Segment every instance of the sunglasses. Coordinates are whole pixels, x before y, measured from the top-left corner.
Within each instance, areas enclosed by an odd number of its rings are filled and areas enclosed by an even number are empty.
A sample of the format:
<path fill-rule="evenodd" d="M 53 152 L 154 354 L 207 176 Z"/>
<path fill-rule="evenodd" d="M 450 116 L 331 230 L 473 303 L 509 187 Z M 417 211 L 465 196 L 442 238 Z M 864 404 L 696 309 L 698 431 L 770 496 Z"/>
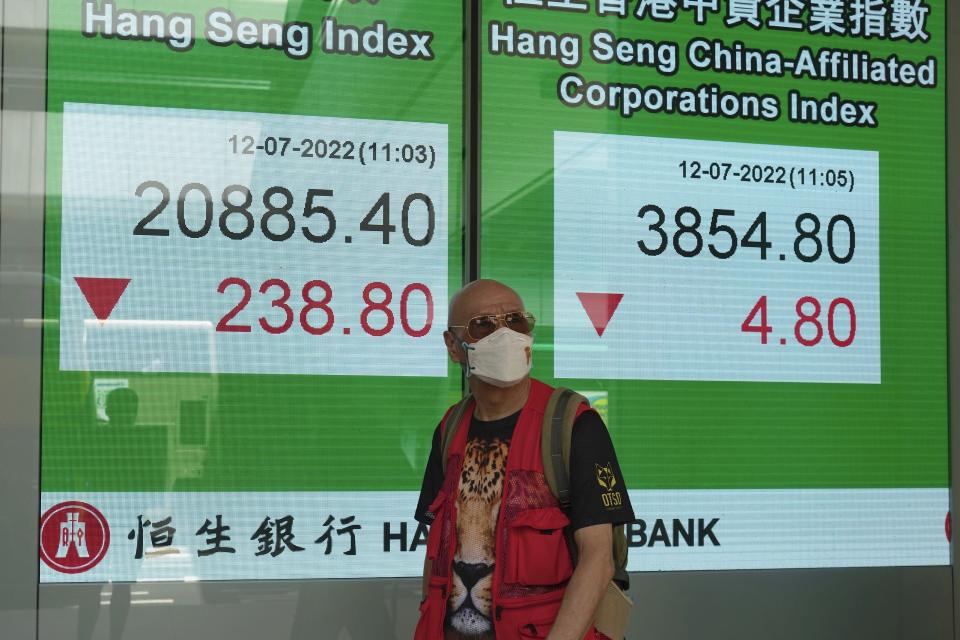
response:
<path fill-rule="evenodd" d="M 481 315 L 471 318 L 466 325 L 450 325 L 449 328 L 463 328 L 470 339 L 477 341 L 491 334 L 500 327 L 505 327 L 519 333 L 528 334 L 533 330 L 535 323 L 535 317 L 531 313 L 524 311 L 516 311 L 500 314 Z"/>

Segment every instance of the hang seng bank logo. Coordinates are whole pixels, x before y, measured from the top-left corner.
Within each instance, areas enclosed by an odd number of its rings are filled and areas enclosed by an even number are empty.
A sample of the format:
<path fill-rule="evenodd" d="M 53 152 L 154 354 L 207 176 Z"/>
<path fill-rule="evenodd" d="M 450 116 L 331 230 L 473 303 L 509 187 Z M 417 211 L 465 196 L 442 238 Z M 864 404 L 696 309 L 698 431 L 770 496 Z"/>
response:
<path fill-rule="evenodd" d="M 67 501 L 53 506 L 44 513 L 40 522 L 40 553 L 42 561 L 53 570 L 63 573 L 73 574 L 85 572 L 96 566 L 106 554 L 110 541 L 110 533 L 106 518 L 94 507 L 86 503 L 78 501 Z"/>

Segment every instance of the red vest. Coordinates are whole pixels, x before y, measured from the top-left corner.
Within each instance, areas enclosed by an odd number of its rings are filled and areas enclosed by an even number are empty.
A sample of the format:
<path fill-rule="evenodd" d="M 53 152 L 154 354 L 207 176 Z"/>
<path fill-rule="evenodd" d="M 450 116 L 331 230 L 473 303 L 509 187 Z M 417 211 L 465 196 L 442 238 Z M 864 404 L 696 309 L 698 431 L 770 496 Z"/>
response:
<path fill-rule="evenodd" d="M 541 450 L 541 428 L 544 412 L 553 388 L 531 378 L 530 395 L 520 415 L 509 446 L 500 507 L 495 532 L 495 564 L 491 589 L 493 623 L 497 640 L 515 640 L 546 637 L 555 619 L 573 568 L 563 529 L 570 523 L 549 488 L 544 477 Z M 427 557 L 433 561 L 427 595 L 421 606 L 414 640 L 442 640 L 444 623 L 452 584 L 452 563 L 457 546 L 456 529 L 457 519 L 456 504 L 469 427 L 473 411 L 472 405 L 465 413 L 449 449 L 443 486 L 429 510 L 434 516 L 427 543 Z M 591 628 L 585 636 L 588 640 L 601 637 Z"/>

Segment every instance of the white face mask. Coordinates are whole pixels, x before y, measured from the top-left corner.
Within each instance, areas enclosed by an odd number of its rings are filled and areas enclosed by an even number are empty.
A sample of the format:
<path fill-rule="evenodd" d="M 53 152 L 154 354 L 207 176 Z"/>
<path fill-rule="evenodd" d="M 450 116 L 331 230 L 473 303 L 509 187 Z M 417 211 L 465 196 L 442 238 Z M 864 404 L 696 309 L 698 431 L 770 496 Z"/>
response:
<path fill-rule="evenodd" d="M 532 337 L 512 330 L 505 327 L 501 327 L 489 335 L 474 343 L 461 342 L 467 356 L 466 365 L 466 374 L 468 378 L 474 376 L 483 381 L 498 387 L 507 387 L 516 384 L 530 373 L 532 358 L 528 354 L 533 342 Z"/>

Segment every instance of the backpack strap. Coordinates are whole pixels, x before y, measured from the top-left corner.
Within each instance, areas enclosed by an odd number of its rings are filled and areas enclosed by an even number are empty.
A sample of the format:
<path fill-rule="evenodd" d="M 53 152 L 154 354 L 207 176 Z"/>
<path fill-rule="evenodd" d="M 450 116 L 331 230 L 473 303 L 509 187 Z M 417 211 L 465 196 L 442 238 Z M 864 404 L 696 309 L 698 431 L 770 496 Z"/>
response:
<path fill-rule="evenodd" d="M 623 525 L 614 528 L 614 534 L 613 555 L 615 570 L 613 580 L 624 591 L 628 591 L 630 582 L 629 575 L 626 568 L 627 563 L 628 549 L 625 530 Z"/>
<path fill-rule="evenodd" d="M 456 434 L 459 425 L 465 413 L 473 400 L 472 394 L 468 394 L 460 400 L 448 413 L 446 418 L 442 425 L 441 442 L 441 454 L 442 468 L 445 475 L 446 467 L 449 449 Z"/>
<path fill-rule="evenodd" d="M 545 478 L 550 489 L 559 502 L 562 509 L 567 512 L 571 509 L 569 468 L 569 464 L 573 425 L 581 403 L 589 406 L 587 399 L 567 388 L 558 387 L 552 393 L 544 413 L 541 435 L 541 455 L 543 462 Z"/>
<path fill-rule="evenodd" d="M 541 436 L 541 452 L 545 476 L 550 489 L 564 511 L 569 513 L 571 506 L 569 476 L 570 453 L 572 440 L 572 431 L 579 407 L 584 404 L 589 405 L 589 400 L 567 388 L 555 388 L 544 413 Z M 627 548 L 624 526 L 614 527 L 612 552 L 615 566 L 615 574 L 613 580 L 623 590 L 629 589 L 629 577 L 626 570 Z M 574 566 L 578 561 L 578 549 L 568 526 L 564 532 Z"/>
<path fill-rule="evenodd" d="M 545 410 L 541 430 L 541 456 L 546 480 L 551 492 L 558 501 L 562 510 L 569 514 L 572 504 L 570 497 L 569 460 L 572 437 L 572 430 L 578 408 L 583 403 L 589 404 L 586 398 L 567 388 L 557 387 L 552 393 Z M 565 527 L 564 534 L 574 567 L 578 562 L 578 550 L 570 527 Z"/>

